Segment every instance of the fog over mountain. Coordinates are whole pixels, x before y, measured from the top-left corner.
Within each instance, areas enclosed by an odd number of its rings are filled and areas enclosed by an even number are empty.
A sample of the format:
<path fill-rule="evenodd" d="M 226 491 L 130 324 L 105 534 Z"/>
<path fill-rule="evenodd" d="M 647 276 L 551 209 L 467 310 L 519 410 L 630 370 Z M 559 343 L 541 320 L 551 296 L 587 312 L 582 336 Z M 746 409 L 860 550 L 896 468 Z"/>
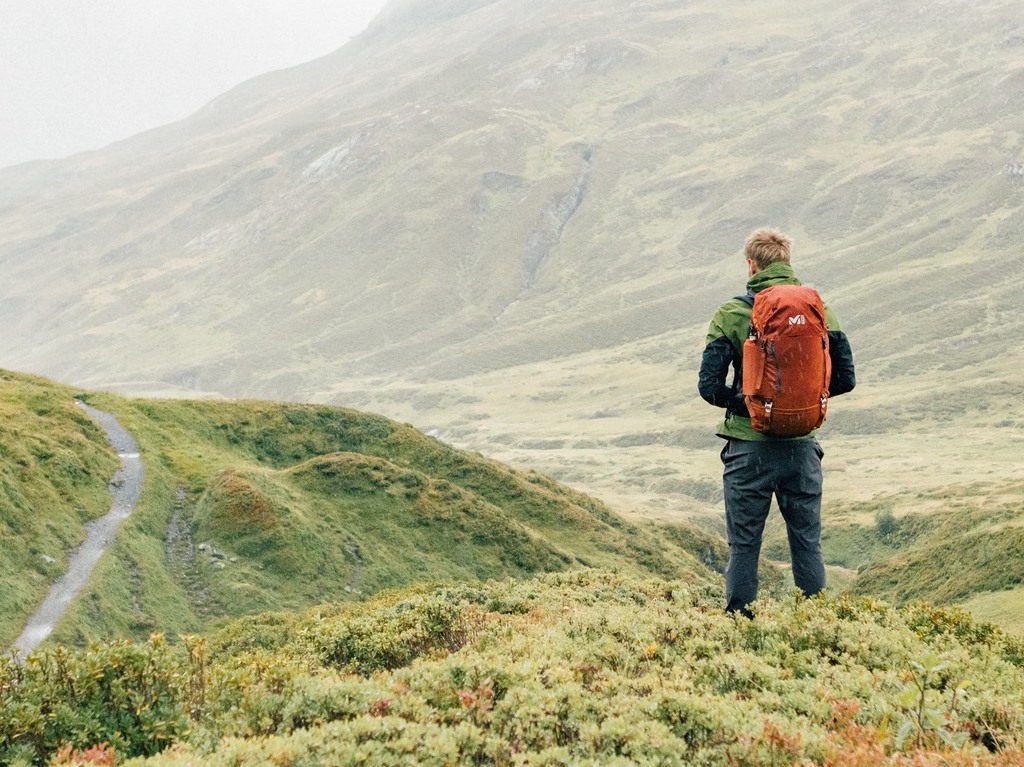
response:
<path fill-rule="evenodd" d="M 394 0 L 366 32 L 324 59 L 246 82 L 184 121 L 85 155 L 0 170 L 0 358 L 4 366 L 83 385 L 143 393 L 196 392 L 355 404 L 436 426 L 463 443 L 529 449 L 515 429 L 531 430 L 547 450 L 630 437 L 617 417 L 633 416 L 645 428 L 711 430 L 714 419 L 695 398 L 693 381 L 707 321 L 718 302 L 742 289 L 741 244 L 752 227 L 774 224 L 794 236 L 797 273 L 824 291 L 856 346 L 864 395 L 836 408 L 835 427 L 849 434 L 891 432 L 935 415 L 936 392 L 956 416 L 973 407 L 994 424 L 1007 419 L 1006 399 L 1018 396 L 1024 325 L 1019 307 L 1024 229 L 1024 19 L 1010 0 L 828 3 L 821 0 L 723 6 L 710 0 L 573 0 Z"/>
<path fill-rule="evenodd" d="M 385 4 L 385 0 L 305 0 L 299 4 L 276 0 L 151 0 L 145 3 L 117 0 L 70 4 L 59 0 L 5 0 L 0 15 L 0 136 L 0 167 L 46 158 L 51 159 L 102 147 L 112 142 L 185 117 L 226 90 L 254 76 L 312 60 L 334 50 L 367 26 Z"/>

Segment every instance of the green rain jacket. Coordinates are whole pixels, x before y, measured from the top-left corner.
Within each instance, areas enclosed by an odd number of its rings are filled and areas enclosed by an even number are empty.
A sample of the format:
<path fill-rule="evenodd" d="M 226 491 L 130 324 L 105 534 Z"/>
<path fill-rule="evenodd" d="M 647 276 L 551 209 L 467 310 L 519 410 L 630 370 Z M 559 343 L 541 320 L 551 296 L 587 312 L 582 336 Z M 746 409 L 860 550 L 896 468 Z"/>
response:
<path fill-rule="evenodd" d="M 725 418 L 716 433 L 723 438 L 758 441 L 781 438 L 769 436 L 753 430 L 743 399 L 741 378 L 743 345 L 747 338 L 751 319 L 751 307 L 741 299 L 734 298 L 721 305 L 710 322 L 700 372 L 698 389 L 703 399 L 716 406 L 726 408 Z M 851 391 L 855 385 L 855 375 L 852 354 L 848 340 L 841 330 L 836 316 L 826 304 L 825 313 L 829 336 L 829 348 L 832 365 L 832 376 L 830 382 L 830 398 Z M 801 285 L 789 264 L 776 262 L 751 277 L 746 284 L 748 293 L 754 294 L 770 286 L 787 284 Z M 733 381 L 727 381 L 731 369 Z"/>

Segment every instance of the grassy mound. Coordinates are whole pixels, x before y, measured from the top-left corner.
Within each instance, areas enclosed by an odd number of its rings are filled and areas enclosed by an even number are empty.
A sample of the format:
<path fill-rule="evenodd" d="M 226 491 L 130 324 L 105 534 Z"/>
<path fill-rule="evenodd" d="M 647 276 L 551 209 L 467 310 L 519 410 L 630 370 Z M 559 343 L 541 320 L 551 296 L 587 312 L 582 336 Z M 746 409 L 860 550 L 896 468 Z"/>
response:
<path fill-rule="evenodd" d="M 1024 582 L 1024 576 L 1019 567 L 1020 552 L 1024 550 L 1024 511 L 1019 500 L 1024 494 L 1024 482 L 1017 481 L 995 485 L 935 493 L 935 499 L 943 501 L 944 509 L 922 518 L 895 518 L 885 526 L 893 528 L 885 535 L 905 542 L 890 557 L 870 563 L 858 576 L 853 587 L 859 594 L 872 594 L 896 601 L 928 599 L 940 603 L 962 602 L 978 595 L 1017 588 Z"/>

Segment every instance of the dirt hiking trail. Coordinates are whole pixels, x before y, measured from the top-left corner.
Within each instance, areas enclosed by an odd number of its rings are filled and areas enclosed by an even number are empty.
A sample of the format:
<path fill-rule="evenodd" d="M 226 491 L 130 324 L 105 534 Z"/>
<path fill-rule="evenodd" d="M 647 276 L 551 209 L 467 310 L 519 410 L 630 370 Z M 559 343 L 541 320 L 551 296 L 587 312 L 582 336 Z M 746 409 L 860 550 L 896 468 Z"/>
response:
<path fill-rule="evenodd" d="M 93 569 L 114 538 L 121 524 L 130 516 L 140 497 L 143 481 L 143 467 L 137 443 L 129 432 L 119 423 L 114 415 L 96 409 L 77 400 L 77 405 L 99 423 L 121 460 L 121 467 L 108 484 L 113 499 L 111 509 L 104 517 L 85 523 L 86 540 L 69 555 L 67 573 L 55 581 L 46 599 L 28 622 L 13 646 L 15 653 L 24 657 L 35 649 L 52 633 L 56 624 L 85 586 Z"/>

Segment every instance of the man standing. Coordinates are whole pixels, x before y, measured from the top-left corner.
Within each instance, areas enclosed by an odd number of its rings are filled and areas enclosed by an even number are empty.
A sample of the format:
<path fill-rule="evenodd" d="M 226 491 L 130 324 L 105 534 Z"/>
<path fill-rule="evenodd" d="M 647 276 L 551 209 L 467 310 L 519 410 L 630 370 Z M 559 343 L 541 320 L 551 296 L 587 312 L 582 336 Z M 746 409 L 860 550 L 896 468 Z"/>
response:
<path fill-rule="evenodd" d="M 795 584 L 809 597 L 825 588 L 825 573 L 820 544 L 820 515 L 822 488 L 821 449 L 813 433 L 796 437 L 776 437 L 753 429 L 742 390 L 743 348 L 751 327 L 752 297 L 767 288 L 779 285 L 800 285 L 790 265 L 791 239 L 774 229 L 757 229 L 748 238 L 743 249 L 748 268 L 747 297 L 733 299 L 720 306 L 711 322 L 699 374 L 699 393 L 708 403 L 726 409 L 724 421 L 716 432 L 727 441 L 721 453 L 724 468 L 723 478 L 730 559 L 726 571 L 726 610 L 750 616 L 749 606 L 757 596 L 759 559 L 763 530 L 774 494 L 786 524 Z M 828 392 L 829 398 L 851 391 L 856 383 L 851 347 L 834 314 L 825 306 L 831 373 Z M 731 386 L 727 381 L 730 368 L 734 371 Z"/>

